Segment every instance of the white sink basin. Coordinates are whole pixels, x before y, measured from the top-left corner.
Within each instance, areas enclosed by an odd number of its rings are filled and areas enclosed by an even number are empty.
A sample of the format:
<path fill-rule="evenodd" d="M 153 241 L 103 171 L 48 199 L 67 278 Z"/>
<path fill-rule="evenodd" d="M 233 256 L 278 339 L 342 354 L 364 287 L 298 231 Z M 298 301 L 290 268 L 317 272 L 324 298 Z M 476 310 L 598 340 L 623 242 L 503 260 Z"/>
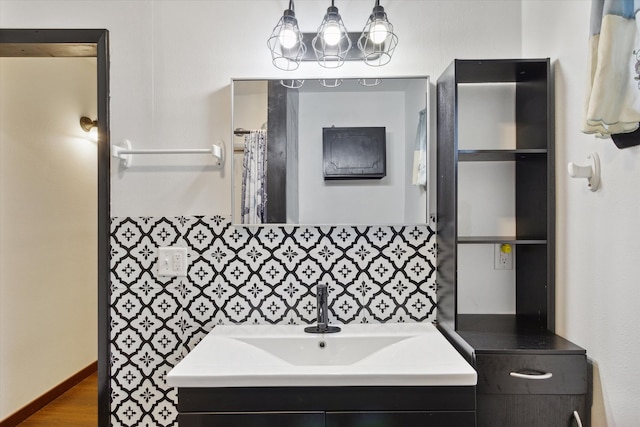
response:
<path fill-rule="evenodd" d="M 293 365 L 307 366 L 312 365 L 351 365 L 381 350 L 410 337 L 402 336 L 361 336 L 333 334 L 320 337 L 307 334 L 303 336 L 245 337 L 238 337 L 233 339 L 246 343 L 281 359 Z"/>
<path fill-rule="evenodd" d="M 356 324 L 340 325 L 343 331 L 333 334 L 310 334 L 304 332 L 304 325 L 232 325 L 215 327 L 167 376 L 167 385 L 179 387 L 243 387 L 276 386 L 411 386 L 476 385 L 477 374 L 431 323 L 405 323 L 400 324 Z"/>

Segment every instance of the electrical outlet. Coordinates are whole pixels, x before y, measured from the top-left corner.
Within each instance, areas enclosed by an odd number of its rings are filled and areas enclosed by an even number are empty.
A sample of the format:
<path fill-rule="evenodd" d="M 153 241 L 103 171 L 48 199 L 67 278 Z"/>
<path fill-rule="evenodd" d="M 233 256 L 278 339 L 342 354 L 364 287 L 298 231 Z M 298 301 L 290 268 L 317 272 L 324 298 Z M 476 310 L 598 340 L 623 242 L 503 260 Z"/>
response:
<path fill-rule="evenodd" d="M 504 243 L 505 244 L 494 244 L 494 270 L 513 270 L 513 250 L 512 245 Z"/>
<path fill-rule="evenodd" d="M 187 249 L 179 247 L 160 247 L 158 251 L 158 275 L 165 277 L 183 277 L 187 275 Z"/>

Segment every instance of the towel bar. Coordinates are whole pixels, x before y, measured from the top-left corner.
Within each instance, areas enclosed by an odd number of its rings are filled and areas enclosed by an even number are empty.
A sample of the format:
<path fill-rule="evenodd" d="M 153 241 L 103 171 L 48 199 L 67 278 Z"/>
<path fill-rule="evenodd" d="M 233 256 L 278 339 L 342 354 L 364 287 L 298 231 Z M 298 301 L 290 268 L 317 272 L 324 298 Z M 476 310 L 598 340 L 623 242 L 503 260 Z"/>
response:
<path fill-rule="evenodd" d="M 119 145 L 112 145 L 111 150 L 112 156 L 120 159 L 122 168 L 129 168 L 132 164 L 132 155 L 135 154 L 210 154 L 217 159 L 217 165 L 221 166 L 224 160 L 224 156 L 223 147 L 215 144 L 207 149 L 134 149 L 130 141 L 126 139 Z"/>

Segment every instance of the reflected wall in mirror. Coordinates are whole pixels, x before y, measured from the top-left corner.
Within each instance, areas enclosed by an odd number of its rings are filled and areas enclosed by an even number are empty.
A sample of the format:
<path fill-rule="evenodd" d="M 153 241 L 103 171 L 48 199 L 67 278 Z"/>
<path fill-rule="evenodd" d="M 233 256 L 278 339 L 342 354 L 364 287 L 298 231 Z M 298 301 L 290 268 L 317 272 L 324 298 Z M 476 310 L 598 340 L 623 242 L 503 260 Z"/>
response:
<path fill-rule="evenodd" d="M 416 178 L 427 169 L 429 144 L 429 77 L 381 79 L 376 86 L 365 86 L 356 79 L 345 79 L 336 87 L 325 87 L 317 80 L 307 80 L 300 89 L 285 88 L 279 80 L 232 80 L 233 117 L 233 223 L 238 224 L 265 223 L 269 224 L 344 225 L 369 225 L 418 224 L 427 222 L 428 185 Z M 380 179 L 325 179 L 323 175 L 323 127 L 384 127 L 386 143 L 386 175 Z M 260 135 L 265 135 L 266 147 L 260 145 Z M 264 162 L 259 161 L 264 153 Z"/>

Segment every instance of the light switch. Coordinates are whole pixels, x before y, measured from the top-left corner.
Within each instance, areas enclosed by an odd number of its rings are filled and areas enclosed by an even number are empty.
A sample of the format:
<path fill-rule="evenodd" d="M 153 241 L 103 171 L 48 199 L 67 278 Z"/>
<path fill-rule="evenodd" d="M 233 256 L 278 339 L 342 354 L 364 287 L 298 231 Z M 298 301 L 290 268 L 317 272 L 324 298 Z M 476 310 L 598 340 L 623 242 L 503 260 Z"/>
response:
<path fill-rule="evenodd" d="M 183 277 L 187 275 L 187 249 L 180 247 L 160 247 L 158 250 L 158 275 L 164 277 Z"/>

